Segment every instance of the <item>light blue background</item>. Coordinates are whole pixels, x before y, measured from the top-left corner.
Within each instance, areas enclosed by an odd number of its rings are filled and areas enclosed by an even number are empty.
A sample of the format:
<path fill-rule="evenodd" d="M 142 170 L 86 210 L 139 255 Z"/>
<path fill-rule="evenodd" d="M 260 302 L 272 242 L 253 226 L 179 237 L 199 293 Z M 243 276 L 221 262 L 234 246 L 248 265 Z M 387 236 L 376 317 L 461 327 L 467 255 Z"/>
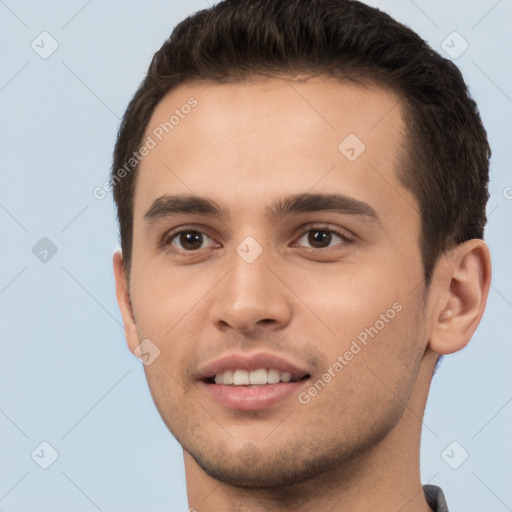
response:
<path fill-rule="evenodd" d="M 103 1 L 0 1 L 0 32 L 3 63 L 0 84 L 2 169 L 0 191 L 1 260 L 0 275 L 1 348 L 0 367 L 0 508 L 3 512 L 184 511 L 187 507 L 181 450 L 160 419 L 147 388 L 141 363 L 127 350 L 114 292 L 111 257 L 118 244 L 112 197 L 97 201 L 91 191 L 107 180 L 118 122 L 154 54 L 181 18 L 208 5 L 204 0 L 135 2 Z M 481 0 L 477 1 L 377 0 L 371 2 L 412 27 L 441 54 L 441 42 L 455 30 L 469 43 L 469 49 L 456 59 L 480 108 L 492 147 L 492 193 L 486 238 L 493 255 L 493 283 L 485 316 L 468 348 L 445 359 L 433 381 L 422 439 L 422 480 L 443 486 L 451 511 L 501 512 L 512 509 L 511 462 L 512 391 L 511 360 L 512 295 L 511 250 L 512 198 L 512 100 L 512 0 Z M 43 440 L 57 449 L 59 457 L 47 470 L 40 468 L 30 455 Z M 42 59 L 30 46 L 41 31 L 48 31 L 60 46 L 48 59 Z M 452 441 L 457 441 L 470 456 L 458 469 L 452 469 L 440 455 Z M 58 247 L 58 253 L 45 264 L 35 257 L 31 247 L 46 236 Z"/>

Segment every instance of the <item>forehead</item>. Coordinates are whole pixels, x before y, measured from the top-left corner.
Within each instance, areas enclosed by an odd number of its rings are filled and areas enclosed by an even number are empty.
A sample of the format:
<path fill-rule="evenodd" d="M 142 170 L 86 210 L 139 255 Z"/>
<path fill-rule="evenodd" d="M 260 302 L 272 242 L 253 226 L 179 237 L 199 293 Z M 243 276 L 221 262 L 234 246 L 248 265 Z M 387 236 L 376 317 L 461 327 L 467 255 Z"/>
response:
<path fill-rule="evenodd" d="M 410 210 L 415 200 L 397 179 L 396 171 L 404 141 L 404 129 L 399 98 L 392 92 L 379 87 L 362 86 L 326 79 L 315 78 L 303 82 L 275 79 L 224 84 L 208 83 L 185 84 L 167 94 L 157 106 L 148 125 L 144 139 L 151 147 L 140 163 L 135 196 L 135 218 L 141 218 L 155 199 L 166 194 L 191 194 L 211 198 L 235 214 L 244 212 L 262 210 L 278 196 L 314 191 L 319 193 L 338 192 L 373 203 L 384 213 L 389 209 Z"/>

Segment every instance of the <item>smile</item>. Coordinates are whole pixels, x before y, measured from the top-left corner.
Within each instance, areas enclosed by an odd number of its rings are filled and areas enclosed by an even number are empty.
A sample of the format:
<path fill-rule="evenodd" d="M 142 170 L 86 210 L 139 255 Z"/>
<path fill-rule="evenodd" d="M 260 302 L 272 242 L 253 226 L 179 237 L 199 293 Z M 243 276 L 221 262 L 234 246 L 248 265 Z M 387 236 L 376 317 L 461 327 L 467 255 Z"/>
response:
<path fill-rule="evenodd" d="M 210 381 L 218 385 L 241 386 L 260 386 L 269 384 L 273 384 L 295 382 L 301 380 L 299 377 L 295 376 L 288 372 L 283 372 L 273 368 L 267 369 L 262 368 L 251 371 L 245 370 L 246 369 L 227 370 L 221 373 L 217 373 Z"/>

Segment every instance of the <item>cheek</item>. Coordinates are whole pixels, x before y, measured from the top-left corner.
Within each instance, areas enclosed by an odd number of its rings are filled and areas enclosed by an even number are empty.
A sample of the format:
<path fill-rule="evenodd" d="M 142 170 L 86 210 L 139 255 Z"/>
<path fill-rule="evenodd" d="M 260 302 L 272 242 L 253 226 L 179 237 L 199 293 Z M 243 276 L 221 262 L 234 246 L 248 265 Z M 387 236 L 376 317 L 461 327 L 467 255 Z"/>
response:
<path fill-rule="evenodd" d="M 338 376 L 328 385 L 332 390 L 339 389 L 341 393 L 351 392 L 363 395 L 378 408 L 379 401 L 409 393 L 412 389 L 418 366 L 425 347 L 422 331 L 421 306 L 421 286 L 416 293 L 411 293 L 412 284 L 389 272 L 365 270 L 360 272 L 355 265 L 352 270 L 308 280 L 305 276 L 297 280 L 296 294 L 301 297 L 308 308 L 296 318 L 296 331 L 306 333 L 315 341 L 315 349 L 321 354 L 328 367 L 319 369 L 321 374 L 330 369 Z"/>
<path fill-rule="evenodd" d="M 391 428 L 401 416 L 412 395 L 423 353 L 421 325 L 413 307 L 404 305 L 401 311 L 395 313 L 393 318 L 388 318 L 389 323 L 379 323 L 369 320 L 361 330 L 360 325 L 364 321 L 360 319 L 352 329 L 353 335 L 345 334 L 341 328 L 338 332 L 336 340 L 328 346 L 319 345 L 317 350 L 323 350 L 327 365 L 313 381 L 302 397 L 302 403 L 306 402 L 309 416 L 325 422 L 336 422 L 340 430 L 355 431 L 360 430 L 377 431 L 385 425 Z"/>
<path fill-rule="evenodd" d="M 169 360 L 166 354 L 161 354 L 163 355 L 150 366 L 144 367 L 149 389 L 156 407 L 162 419 L 173 435 L 179 439 L 184 432 L 188 432 L 198 424 L 207 420 L 202 416 L 203 410 L 199 408 L 194 400 L 190 400 L 176 370 L 169 365 Z"/>
<path fill-rule="evenodd" d="M 157 266 L 153 264 L 146 267 L 144 274 L 140 273 L 134 279 L 133 305 L 137 321 L 139 339 L 149 339 L 156 344 L 160 352 L 159 357 L 154 364 L 146 368 L 148 379 L 153 376 L 152 384 L 156 393 L 166 385 L 170 385 L 168 392 L 174 397 L 181 395 L 181 386 L 188 386 L 188 377 L 183 374 L 185 368 L 191 364 L 214 337 L 208 321 L 208 314 L 212 304 L 210 297 L 223 271 L 197 271 L 193 272 L 189 269 L 171 269 L 165 266 Z"/>
<path fill-rule="evenodd" d="M 393 322 L 404 300 L 406 287 L 400 279 L 384 269 L 353 264 L 351 265 L 326 268 L 316 272 L 304 272 L 294 277 L 288 275 L 288 281 L 292 283 L 290 287 L 298 299 L 296 312 L 304 308 L 304 313 L 298 315 L 297 322 L 305 321 L 318 333 L 322 333 L 335 344 L 356 338 L 360 334 L 364 339 L 366 329 L 376 326 L 379 332 Z"/>
<path fill-rule="evenodd" d="M 176 270 L 171 271 L 164 266 L 158 266 L 154 264 L 148 264 L 144 274 L 134 276 L 133 295 L 133 304 L 140 331 L 147 337 L 153 336 L 158 339 L 164 339 L 189 319 L 194 310 L 201 307 L 202 301 L 218 280 L 217 274 L 213 275 L 207 271 L 193 273 Z"/>

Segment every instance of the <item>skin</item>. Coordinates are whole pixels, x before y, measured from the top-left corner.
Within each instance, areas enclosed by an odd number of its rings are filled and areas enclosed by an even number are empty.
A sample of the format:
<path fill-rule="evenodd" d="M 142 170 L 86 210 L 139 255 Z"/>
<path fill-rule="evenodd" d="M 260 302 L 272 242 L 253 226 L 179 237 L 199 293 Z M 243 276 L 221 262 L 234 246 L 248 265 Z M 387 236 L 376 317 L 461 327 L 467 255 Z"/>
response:
<path fill-rule="evenodd" d="M 422 492 L 419 470 L 419 450 L 423 413 L 437 356 L 461 350 L 468 343 L 483 314 L 491 278 L 490 252 L 482 240 L 468 240 L 440 259 L 427 296 L 419 246 L 420 228 L 419 206 L 414 196 L 399 182 L 396 174 L 405 140 L 400 104 L 396 94 L 378 87 L 364 87 L 318 78 L 300 82 L 277 78 L 230 84 L 184 84 L 160 101 L 149 124 L 147 136 L 192 96 L 199 104 L 142 160 L 135 190 L 132 268 L 128 284 L 120 251 L 113 256 L 117 295 L 124 321 L 128 346 L 133 353 L 141 341 L 148 338 L 160 349 L 160 356 L 145 369 L 151 393 L 163 420 L 184 449 L 189 505 L 199 512 L 220 510 L 429 511 Z M 329 369 L 365 328 L 371 326 L 397 302 L 403 307 L 306 406 L 299 402 L 296 393 L 275 407 L 257 411 L 230 410 L 211 399 L 195 376 L 198 366 L 234 350 L 248 355 L 263 349 L 307 368 L 311 377 L 300 390 L 306 390 Z M 302 193 L 344 194 L 372 206 L 380 222 L 359 215 L 326 211 L 292 213 L 274 220 L 265 216 L 265 208 L 281 197 Z M 156 199 L 167 194 L 191 194 L 216 201 L 231 217 L 185 213 L 146 222 L 143 216 Z M 351 162 L 337 148 L 348 134 L 356 134 L 367 149 Z M 249 235 L 262 247 L 262 252 L 252 264 L 243 260 L 235 249 Z M 202 231 L 198 249 L 183 246 L 183 238 L 167 235 L 175 228 Z M 320 226 L 350 236 L 351 242 L 333 234 L 328 242 L 316 244 L 311 231 Z"/>

